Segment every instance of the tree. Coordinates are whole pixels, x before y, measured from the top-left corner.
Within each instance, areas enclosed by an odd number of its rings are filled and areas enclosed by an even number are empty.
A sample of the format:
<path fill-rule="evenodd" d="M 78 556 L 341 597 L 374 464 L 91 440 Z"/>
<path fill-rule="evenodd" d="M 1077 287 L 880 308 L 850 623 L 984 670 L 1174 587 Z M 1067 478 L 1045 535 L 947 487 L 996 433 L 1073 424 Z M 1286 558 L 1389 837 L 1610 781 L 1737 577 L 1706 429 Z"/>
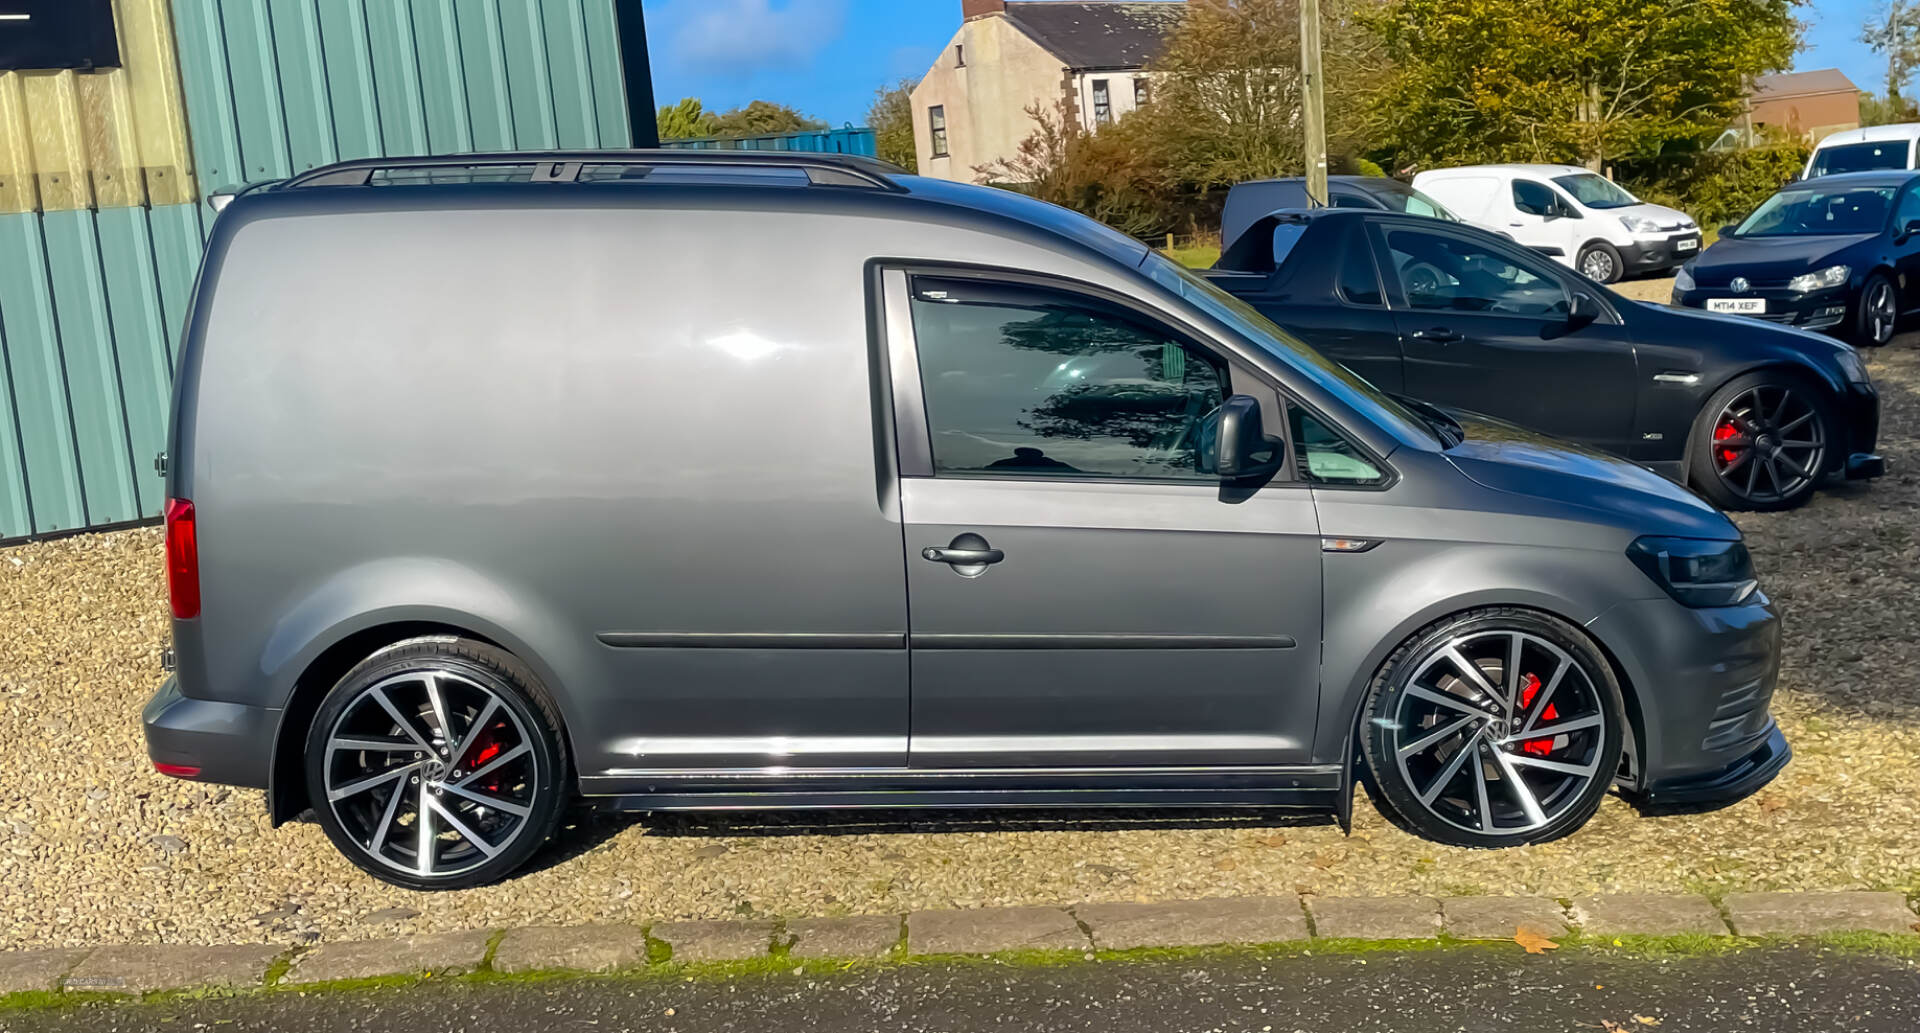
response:
<path fill-rule="evenodd" d="M 1886 85 L 1887 101 L 1894 110 L 1902 108 L 1901 90 L 1910 80 L 1916 68 L 1920 68 L 1920 4 L 1913 0 L 1889 0 L 1863 29 L 1860 39 L 1877 53 L 1884 54 L 1888 63 Z"/>
<path fill-rule="evenodd" d="M 1920 121 L 1920 105 L 1896 92 L 1884 97 L 1864 92 L 1859 97 L 1859 121 L 1862 126 L 1888 125 Z"/>
<path fill-rule="evenodd" d="M 1172 144 L 1178 176 L 1202 187 L 1303 171 L 1300 76 L 1300 18 L 1297 0 L 1188 0 L 1187 14 L 1150 70 L 1156 74 L 1153 118 Z M 1383 73 L 1384 51 L 1358 16 L 1372 7 L 1372 0 L 1329 0 L 1321 6 L 1327 121 L 1331 152 L 1353 154 L 1363 145 L 1362 102 Z"/>
<path fill-rule="evenodd" d="M 912 116 L 911 91 L 914 84 L 911 80 L 903 79 L 893 85 L 879 88 L 867 115 L 867 123 L 875 132 L 878 158 L 911 170 L 917 166 L 917 157 Z"/>
<path fill-rule="evenodd" d="M 713 115 L 705 110 L 700 99 L 687 97 L 674 104 L 659 108 L 657 116 L 660 139 L 688 139 L 713 135 Z"/>
<path fill-rule="evenodd" d="M 1719 132 L 1742 111 L 1753 78 L 1786 68 L 1799 42 L 1792 0 L 1390 0 L 1363 19 L 1378 32 L 1394 70 L 1371 104 L 1371 124 L 1402 162 L 1432 165 L 1507 160 L 1577 160 L 1597 169 L 1608 160 L 1657 154 L 1665 144 Z"/>
<path fill-rule="evenodd" d="M 825 130 L 828 123 L 805 116 L 792 107 L 763 100 L 755 100 L 744 106 L 712 116 L 712 130 L 709 135 L 725 137 L 742 137 L 810 130 Z"/>
<path fill-rule="evenodd" d="M 1095 130 L 1086 130 L 1059 106 L 1049 110 L 1035 103 L 1025 110 L 1036 126 L 1011 157 L 974 168 L 981 181 L 1014 188 L 1045 201 L 1071 208 L 1134 236 L 1144 237 L 1171 231 L 1176 220 L 1175 186 L 1155 123 L 1136 111 Z"/>

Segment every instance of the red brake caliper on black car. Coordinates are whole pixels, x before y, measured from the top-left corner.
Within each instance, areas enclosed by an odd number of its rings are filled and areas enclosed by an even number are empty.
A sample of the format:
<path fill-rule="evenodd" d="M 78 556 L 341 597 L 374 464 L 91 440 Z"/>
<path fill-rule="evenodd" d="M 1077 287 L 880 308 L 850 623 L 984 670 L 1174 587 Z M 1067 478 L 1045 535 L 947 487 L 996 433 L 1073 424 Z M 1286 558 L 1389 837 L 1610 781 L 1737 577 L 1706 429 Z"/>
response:
<path fill-rule="evenodd" d="M 1536 674 L 1527 674 L 1522 681 L 1519 703 L 1522 714 L 1528 708 L 1541 687 L 1541 682 Z M 1522 751 L 1545 758 L 1554 748 L 1553 737 L 1526 740 L 1522 744 Z M 1550 704 L 1541 713 L 1541 721 L 1551 721 L 1557 719 L 1558 715 L 1554 705 Z"/>
<path fill-rule="evenodd" d="M 1716 442 L 1723 441 L 1738 436 L 1739 432 L 1733 421 L 1729 419 L 1722 423 L 1715 429 L 1713 437 Z M 1739 455 L 1737 451 L 1725 448 L 1720 448 L 1719 453 L 1722 463 L 1731 463 Z"/>

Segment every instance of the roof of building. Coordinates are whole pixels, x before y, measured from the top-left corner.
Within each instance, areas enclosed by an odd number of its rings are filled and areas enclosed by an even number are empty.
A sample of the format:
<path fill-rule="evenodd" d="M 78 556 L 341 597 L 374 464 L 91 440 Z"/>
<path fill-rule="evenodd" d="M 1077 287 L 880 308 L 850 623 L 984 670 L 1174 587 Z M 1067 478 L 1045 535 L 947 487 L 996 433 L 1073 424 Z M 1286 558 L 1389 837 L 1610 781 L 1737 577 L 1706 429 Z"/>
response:
<path fill-rule="evenodd" d="M 1755 78 L 1752 99 L 1758 101 L 1837 92 L 1858 92 L 1858 88 L 1837 67 L 1805 71 L 1765 75 Z"/>
<path fill-rule="evenodd" d="M 1169 34 L 1185 14 L 1185 3 L 1162 0 L 1093 0 L 1087 3 L 1064 0 L 1024 0 L 1006 3 L 1006 16 L 1039 44 L 1062 59 L 1071 68 L 1134 68 L 1143 66 L 1161 53 Z"/>

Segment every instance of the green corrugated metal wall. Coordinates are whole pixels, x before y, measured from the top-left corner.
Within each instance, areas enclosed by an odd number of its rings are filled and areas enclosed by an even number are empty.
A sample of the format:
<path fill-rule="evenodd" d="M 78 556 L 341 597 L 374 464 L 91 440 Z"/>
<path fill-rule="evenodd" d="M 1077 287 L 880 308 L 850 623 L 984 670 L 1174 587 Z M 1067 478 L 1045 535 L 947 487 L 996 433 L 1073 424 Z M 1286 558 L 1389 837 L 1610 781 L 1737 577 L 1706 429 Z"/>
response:
<path fill-rule="evenodd" d="M 172 17 L 200 195 L 247 181 L 276 178 L 345 158 L 510 149 L 624 147 L 631 142 L 612 0 L 172 0 Z M 162 503 L 150 460 L 163 446 L 177 334 L 212 213 L 199 204 L 0 215 L 0 541 L 156 517 Z"/>

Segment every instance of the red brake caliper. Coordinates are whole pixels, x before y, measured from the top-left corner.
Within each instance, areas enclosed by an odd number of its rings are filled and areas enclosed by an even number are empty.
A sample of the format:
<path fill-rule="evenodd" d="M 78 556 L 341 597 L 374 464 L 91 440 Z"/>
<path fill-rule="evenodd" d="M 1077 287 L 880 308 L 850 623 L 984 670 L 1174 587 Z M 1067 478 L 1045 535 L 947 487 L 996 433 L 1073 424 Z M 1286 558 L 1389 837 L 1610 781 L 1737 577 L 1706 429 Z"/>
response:
<path fill-rule="evenodd" d="M 1732 420 L 1726 420 L 1715 429 L 1713 437 L 1716 442 L 1723 441 L 1738 436 L 1739 432 Z M 1738 452 L 1732 449 L 1723 448 L 1719 450 L 1720 458 L 1723 463 L 1731 463 L 1737 458 Z"/>
<path fill-rule="evenodd" d="M 471 759 L 461 770 L 470 771 L 477 770 L 502 752 L 502 746 L 496 734 L 496 728 L 487 728 L 479 737 L 471 749 Z M 501 788 L 497 778 L 481 787 L 484 791 L 497 792 Z"/>
<path fill-rule="evenodd" d="M 1522 683 L 1518 708 L 1524 713 L 1541 687 L 1541 681 L 1536 674 L 1526 674 Z M 1522 744 L 1522 751 L 1545 758 L 1553 748 L 1553 737 L 1526 740 Z M 1540 715 L 1543 721 L 1552 721 L 1558 717 L 1555 705 L 1549 704 Z"/>

